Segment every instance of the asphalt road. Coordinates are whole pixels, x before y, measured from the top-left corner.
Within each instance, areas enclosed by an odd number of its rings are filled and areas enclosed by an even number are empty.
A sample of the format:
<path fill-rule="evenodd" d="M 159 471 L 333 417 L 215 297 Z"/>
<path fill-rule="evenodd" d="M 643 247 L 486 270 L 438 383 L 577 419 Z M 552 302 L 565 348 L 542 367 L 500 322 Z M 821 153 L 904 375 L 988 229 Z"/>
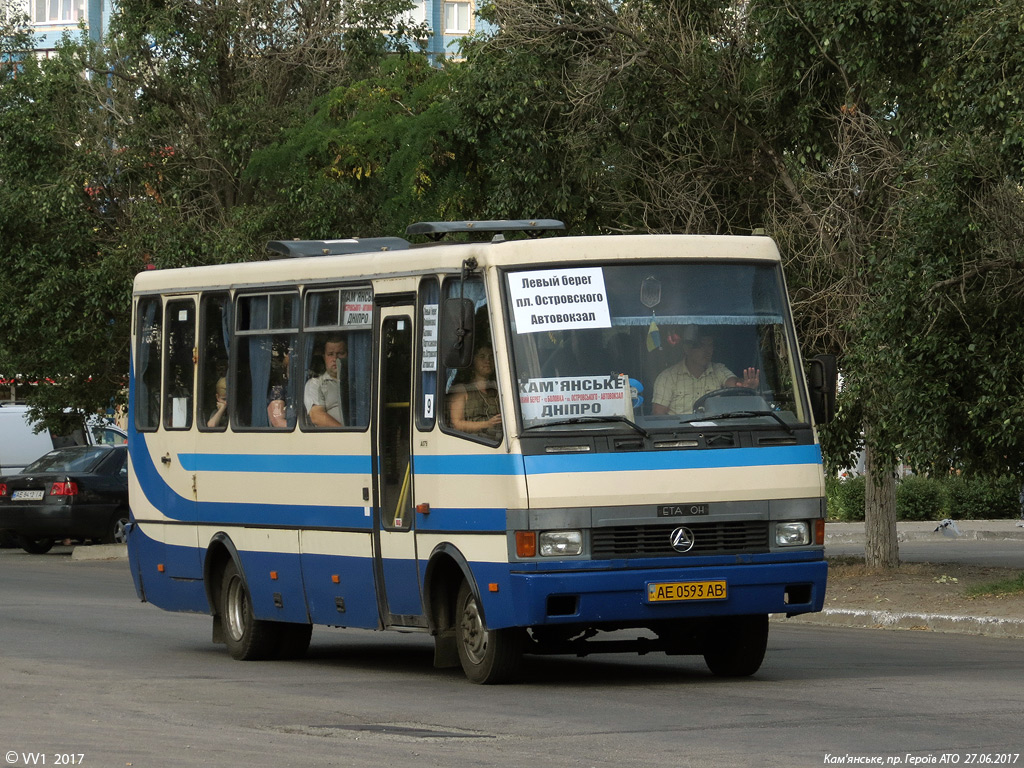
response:
<path fill-rule="evenodd" d="M 124 562 L 78 562 L 63 554 L 34 557 L 3 549 L 0 556 L 0 747 L 6 765 L 167 766 L 515 766 L 820 766 L 850 754 L 900 766 L 956 754 L 957 764 L 1024 764 L 1020 686 L 1024 673 L 1022 641 L 968 636 L 774 625 L 766 664 L 753 679 L 734 681 L 712 678 L 700 658 L 620 655 L 582 659 L 544 658 L 530 660 L 523 684 L 491 688 L 470 685 L 459 672 L 431 668 L 432 643 L 424 636 L 316 628 L 309 658 L 300 662 L 238 663 L 209 641 L 210 619 L 204 616 L 170 614 L 137 602 Z"/>

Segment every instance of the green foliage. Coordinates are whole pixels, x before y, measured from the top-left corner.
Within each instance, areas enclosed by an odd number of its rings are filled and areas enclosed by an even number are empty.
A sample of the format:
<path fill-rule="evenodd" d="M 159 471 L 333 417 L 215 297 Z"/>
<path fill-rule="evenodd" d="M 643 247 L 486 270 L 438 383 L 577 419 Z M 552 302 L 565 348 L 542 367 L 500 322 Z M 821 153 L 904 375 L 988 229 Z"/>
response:
<path fill-rule="evenodd" d="M 866 483 L 864 475 L 836 480 L 831 478 L 827 483 L 827 504 L 829 517 L 843 522 L 855 522 L 864 520 L 865 508 L 865 487 Z"/>
<path fill-rule="evenodd" d="M 1012 595 L 1024 592 L 1024 571 L 1015 577 L 999 581 L 985 583 L 976 585 L 968 588 L 964 593 L 969 597 L 978 597 L 992 595 Z"/>
<path fill-rule="evenodd" d="M 956 520 L 975 519 L 1006 519 L 1020 516 L 1021 512 L 1019 497 L 1021 482 L 1019 478 L 1009 477 L 994 478 L 972 477 L 950 477 L 947 483 L 948 509 L 948 517 Z"/>
<path fill-rule="evenodd" d="M 896 492 L 896 506 L 898 519 L 908 521 L 937 521 L 945 518 L 944 507 L 946 503 L 945 490 L 941 481 L 926 476 L 910 475 L 899 480 Z"/>

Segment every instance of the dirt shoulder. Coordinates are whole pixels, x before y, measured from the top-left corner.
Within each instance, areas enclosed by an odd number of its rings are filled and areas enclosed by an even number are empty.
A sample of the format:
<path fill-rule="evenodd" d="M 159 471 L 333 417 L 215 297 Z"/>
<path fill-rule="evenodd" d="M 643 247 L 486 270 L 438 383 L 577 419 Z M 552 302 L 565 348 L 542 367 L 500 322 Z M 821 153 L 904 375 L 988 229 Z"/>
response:
<path fill-rule="evenodd" d="M 1016 569 L 957 564 L 905 563 L 893 571 L 880 571 L 867 568 L 861 559 L 850 557 L 829 558 L 829 574 L 824 606 L 826 610 L 835 609 L 874 611 L 888 611 L 903 614 L 935 614 L 1024 620 L 1024 594 L 967 596 L 966 592 L 970 587 L 1018 578 L 1022 570 Z"/>

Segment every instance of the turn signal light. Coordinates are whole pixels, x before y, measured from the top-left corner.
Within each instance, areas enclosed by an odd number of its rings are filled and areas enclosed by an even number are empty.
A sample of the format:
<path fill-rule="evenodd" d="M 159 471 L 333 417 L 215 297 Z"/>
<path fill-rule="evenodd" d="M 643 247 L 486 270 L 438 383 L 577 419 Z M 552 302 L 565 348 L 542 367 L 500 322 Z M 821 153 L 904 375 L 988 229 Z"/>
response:
<path fill-rule="evenodd" d="M 536 556 L 536 533 L 533 531 L 516 531 L 516 550 L 517 556 L 523 558 Z"/>
<path fill-rule="evenodd" d="M 817 519 L 815 522 L 815 545 L 824 545 L 825 541 L 825 519 Z"/>
<path fill-rule="evenodd" d="M 54 482 L 51 487 L 50 495 L 59 496 L 73 496 L 78 494 L 78 487 L 76 482 L 72 481 L 68 481 L 64 482 Z"/>

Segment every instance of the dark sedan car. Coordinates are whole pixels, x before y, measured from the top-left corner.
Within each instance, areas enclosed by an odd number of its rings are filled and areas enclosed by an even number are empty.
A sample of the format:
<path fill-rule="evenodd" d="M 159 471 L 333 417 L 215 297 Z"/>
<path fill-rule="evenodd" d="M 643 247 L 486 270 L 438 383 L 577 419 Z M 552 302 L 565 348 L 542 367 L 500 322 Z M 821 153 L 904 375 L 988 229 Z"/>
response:
<path fill-rule="evenodd" d="M 128 514 L 127 446 L 96 445 L 67 447 L 49 452 L 17 474 L 0 477 L 0 531 L 10 534 L 24 550 L 35 555 L 45 553 L 58 541 L 63 539 L 96 540 L 103 543 L 123 543 Z"/>

